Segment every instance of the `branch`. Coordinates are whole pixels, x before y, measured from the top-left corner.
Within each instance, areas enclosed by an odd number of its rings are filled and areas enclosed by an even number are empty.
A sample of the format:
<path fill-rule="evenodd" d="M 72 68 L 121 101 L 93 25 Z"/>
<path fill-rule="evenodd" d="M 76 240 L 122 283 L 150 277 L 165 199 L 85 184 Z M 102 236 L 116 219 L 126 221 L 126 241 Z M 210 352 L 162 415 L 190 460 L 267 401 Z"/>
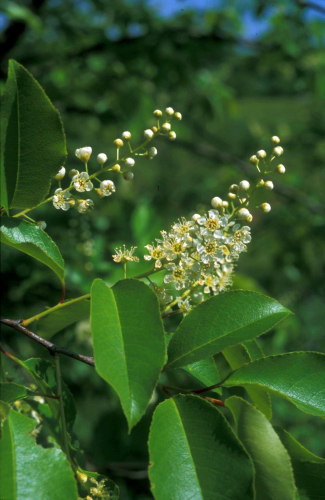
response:
<path fill-rule="evenodd" d="M 1 319 L 0 322 L 22 333 L 31 339 L 42 345 L 44 347 L 53 355 L 56 353 L 61 354 L 67 356 L 91 366 L 95 366 L 94 362 L 94 358 L 86 356 L 73 352 L 61 347 L 54 344 L 44 339 L 26 328 L 22 324 L 22 320 Z"/>

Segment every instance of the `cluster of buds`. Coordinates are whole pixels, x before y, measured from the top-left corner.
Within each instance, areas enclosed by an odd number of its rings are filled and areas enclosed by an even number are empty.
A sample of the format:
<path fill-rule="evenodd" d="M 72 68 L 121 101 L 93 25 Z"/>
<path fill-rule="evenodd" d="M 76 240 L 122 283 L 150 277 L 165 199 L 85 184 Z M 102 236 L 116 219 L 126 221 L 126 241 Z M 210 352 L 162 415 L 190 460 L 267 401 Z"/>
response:
<path fill-rule="evenodd" d="M 159 118 L 164 114 L 159 109 L 152 112 L 157 119 L 157 126 L 144 130 L 144 143 L 133 150 L 130 143 L 132 136 L 130 131 L 123 131 L 121 138 L 114 139 L 113 144 L 116 149 L 116 160 L 111 165 L 105 166 L 108 158 L 104 152 L 97 155 L 97 161 L 101 168 L 99 172 L 89 175 L 88 170 L 88 163 L 92 154 L 92 148 L 88 146 L 80 148 L 75 151 L 75 156 L 85 165 L 85 171 L 80 172 L 77 170 L 73 169 L 68 173 L 71 180 L 70 186 L 64 190 L 61 187 L 61 182 L 65 176 L 67 170 L 62 166 L 58 172 L 53 178 L 59 182 L 59 187 L 55 192 L 52 198 L 54 207 L 66 211 L 75 205 L 80 213 L 85 213 L 95 205 L 91 199 L 86 200 L 76 199 L 71 192 L 73 188 L 79 193 L 88 192 L 94 190 L 93 180 L 100 182 L 99 187 L 95 188 L 95 191 L 99 197 L 107 197 L 112 195 L 116 190 L 113 180 L 105 180 L 101 181 L 96 177 L 107 171 L 113 171 L 121 174 L 124 180 L 129 181 L 134 178 L 134 173 L 131 171 L 135 165 L 135 160 L 133 156 L 143 156 L 151 161 L 158 153 L 156 146 L 147 148 L 148 143 L 157 136 L 162 135 L 167 136 L 171 140 L 176 139 L 176 133 L 171 130 L 171 120 L 182 120 L 182 114 L 174 111 L 170 106 L 165 111 L 166 119 L 160 127 Z M 121 157 L 121 149 L 127 144 L 130 152 L 124 157 Z"/>

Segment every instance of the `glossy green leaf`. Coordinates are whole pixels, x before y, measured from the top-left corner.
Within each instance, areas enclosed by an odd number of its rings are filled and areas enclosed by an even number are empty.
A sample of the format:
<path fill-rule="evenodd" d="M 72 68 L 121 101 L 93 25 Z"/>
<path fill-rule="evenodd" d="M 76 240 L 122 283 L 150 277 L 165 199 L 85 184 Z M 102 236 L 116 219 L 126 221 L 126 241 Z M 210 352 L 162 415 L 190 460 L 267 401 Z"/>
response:
<path fill-rule="evenodd" d="M 120 399 L 130 430 L 141 418 L 151 398 L 165 360 L 165 344 L 164 331 L 157 298 L 154 292 L 146 285 L 138 280 L 128 279 L 120 281 L 110 288 L 100 279 L 93 281 L 91 292 L 91 326 L 93 338 L 96 369 L 100 376 L 110 384 L 116 391 Z"/>
<path fill-rule="evenodd" d="M 256 292 L 239 290 L 224 293 L 215 296 L 201 303 L 186 315 L 170 341 L 168 349 L 168 367 L 173 368 L 182 367 L 213 355 L 231 346 L 253 339 L 269 330 L 277 323 L 286 317 L 290 312 L 276 301 Z"/>
<path fill-rule="evenodd" d="M 304 500 L 318 500 L 324 497 L 325 487 L 325 459 L 318 457 L 305 448 L 286 431 L 279 428 L 275 429 L 288 452 L 290 456 L 294 473 L 296 484 L 300 493 L 300 498 Z"/>
<path fill-rule="evenodd" d="M 4 421 L 5 421 L 9 414 L 11 409 L 8 403 L 4 403 L 6 402 L 0 400 L 0 440 L 1 438 L 1 427 Z"/>
<path fill-rule="evenodd" d="M 153 417 L 149 438 L 149 448 L 150 460 L 149 475 L 153 494 L 156 500 L 249 500 L 253 500 L 253 468 L 252 463 L 246 452 L 220 411 L 212 405 L 203 399 L 195 396 L 184 396 L 180 395 L 165 401 L 158 406 Z"/>
<path fill-rule="evenodd" d="M 5 401 L 3 402 L 11 403 L 17 400 L 22 399 L 26 397 L 31 394 L 33 393 L 30 391 L 25 387 L 21 385 L 14 383 L 0 383 L 0 400 Z"/>
<path fill-rule="evenodd" d="M 85 299 L 86 300 L 70 303 L 65 301 L 62 307 L 52 312 L 40 319 L 37 323 L 37 334 L 46 339 L 50 339 L 55 334 L 70 325 L 78 321 L 80 321 L 90 317 L 90 301 Z"/>
<path fill-rule="evenodd" d="M 281 355 L 266 357 L 243 366 L 234 372 L 222 385 L 226 387 L 238 386 L 250 386 L 256 388 L 263 388 L 267 391 L 283 397 L 293 403 L 304 412 L 319 416 L 325 416 L 325 355 L 320 353 L 310 352 L 294 352 Z"/>
<path fill-rule="evenodd" d="M 247 348 L 246 345 L 238 344 L 238 345 L 227 348 L 222 352 L 229 364 L 232 370 L 235 370 L 243 365 L 251 362 L 252 360 Z M 271 400 L 269 394 L 264 390 L 257 387 L 251 387 L 247 386 L 245 388 L 248 394 L 259 410 L 270 420 L 272 417 L 272 409 Z M 256 349 L 256 345 L 251 350 Z M 251 341 L 252 343 L 255 341 Z"/>
<path fill-rule="evenodd" d="M 64 262 L 62 257 L 58 248 L 51 238 L 40 228 L 34 224 L 23 220 L 11 217 L 1 217 L 1 225 L 0 230 L 2 242 L 10 246 L 27 254 L 43 263 L 55 272 L 63 283 L 64 281 Z"/>
<path fill-rule="evenodd" d="M 227 399 L 225 403 L 232 412 L 235 420 L 239 438 L 245 447 L 251 457 L 254 464 L 255 472 L 255 486 L 256 500 L 293 500 L 295 493 L 295 484 L 290 459 L 288 453 L 271 425 L 264 415 L 249 403 L 241 398 L 234 396 Z"/>
<path fill-rule="evenodd" d="M 218 371 L 214 358 L 208 358 L 203 360 L 202 360 L 187 366 L 183 368 L 185 371 L 197 379 L 201 382 L 207 387 L 211 386 L 218 383 L 221 380 Z M 222 388 L 217 388 L 212 391 L 222 395 Z"/>
<path fill-rule="evenodd" d="M 1 122 L 2 136 L 1 143 L 2 185 L 3 203 L 8 213 L 8 206 L 12 208 L 31 208 L 39 204 L 49 192 L 51 180 L 65 162 L 66 154 L 65 136 L 60 116 L 38 83 L 26 69 L 15 61 L 11 60 L 9 64 L 9 73 L 1 105 Z"/>
<path fill-rule="evenodd" d="M 64 453 L 59 448 L 55 447 L 45 449 L 35 443 L 35 439 L 30 434 L 36 426 L 36 421 L 15 411 L 11 410 L 3 425 L 0 446 L 1 466 L 0 471 L 1 499 L 10 500 L 77 500 L 78 494 L 73 472 Z"/>

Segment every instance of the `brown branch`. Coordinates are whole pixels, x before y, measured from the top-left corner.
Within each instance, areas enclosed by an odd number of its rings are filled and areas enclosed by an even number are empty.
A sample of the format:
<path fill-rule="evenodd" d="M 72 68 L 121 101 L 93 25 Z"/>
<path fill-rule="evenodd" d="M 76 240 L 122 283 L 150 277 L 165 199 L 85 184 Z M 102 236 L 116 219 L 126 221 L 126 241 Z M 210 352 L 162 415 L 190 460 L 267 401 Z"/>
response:
<path fill-rule="evenodd" d="M 86 356 L 73 352 L 61 347 L 56 345 L 49 341 L 44 339 L 33 332 L 29 330 L 22 325 L 22 320 L 1 319 L 0 322 L 22 333 L 31 339 L 42 345 L 44 347 L 53 355 L 57 353 L 67 356 L 91 366 L 95 366 L 94 359 L 95 358 Z"/>

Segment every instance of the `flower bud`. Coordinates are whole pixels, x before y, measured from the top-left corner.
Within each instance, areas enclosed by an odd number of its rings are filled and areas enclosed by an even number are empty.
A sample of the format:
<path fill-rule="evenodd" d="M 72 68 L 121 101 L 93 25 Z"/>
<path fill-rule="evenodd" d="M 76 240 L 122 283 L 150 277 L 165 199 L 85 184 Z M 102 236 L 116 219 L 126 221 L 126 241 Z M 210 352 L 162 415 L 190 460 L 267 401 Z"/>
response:
<path fill-rule="evenodd" d="M 99 154 L 98 154 L 97 158 L 97 162 L 100 164 L 104 164 L 107 160 L 107 155 L 103 153 Z"/>
<path fill-rule="evenodd" d="M 250 162 L 254 164 L 258 164 L 259 160 L 256 155 L 254 155 L 250 157 Z"/>
<path fill-rule="evenodd" d="M 244 180 L 239 183 L 239 186 L 242 191 L 243 190 L 247 191 L 250 187 L 250 183 L 248 181 Z"/>
<path fill-rule="evenodd" d="M 164 132 L 169 132 L 171 129 L 171 124 L 167 122 L 166 122 L 161 126 L 161 130 Z"/>
<path fill-rule="evenodd" d="M 278 146 L 273 149 L 273 154 L 276 156 L 280 156 L 282 155 L 284 150 L 283 149 L 281 146 Z"/>
<path fill-rule="evenodd" d="M 113 181 L 109 180 L 103 180 L 100 185 L 100 189 L 102 192 L 104 196 L 109 196 L 113 193 L 115 192 L 115 186 Z"/>
<path fill-rule="evenodd" d="M 88 476 L 78 471 L 77 474 L 78 480 L 82 483 L 86 483 L 88 479 Z"/>
<path fill-rule="evenodd" d="M 148 129 L 144 131 L 144 135 L 145 139 L 149 140 L 150 138 L 151 140 L 154 135 L 154 132 L 150 129 Z"/>
<path fill-rule="evenodd" d="M 228 201 L 223 201 L 222 203 L 222 207 L 226 209 L 227 207 L 228 209 L 229 205 Z"/>
<path fill-rule="evenodd" d="M 91 488 L 90 489 L 90 493 L 94 495 L 97 495 L 99 491 L 97 488 L 93 487 Z"/>
<path fill-rule="evenodd" d="M 85 163 L 87 163 L 92 153 L 92 148 L 90 147 L 85 147 L 78 149 L 75 152 L 76 157 Z"/>
<path fill-rule="evenodd" d="M 266 154 L 265 150 L 259 150 L 256 154 L 256 155 L 258 159 L 262 159 L 266 157 L 267 156 L 267 152 Z"/>
<path fill-rule="evenodd" d="M 265 182 L 264 187 L 265 189 L 269 191 L 273 190 L 274 186 L 273 182 L 269 180 Z"/>
<path fill-rule="evenodd" d="M 157 155 L 157 149 L 155 147 L 151 147 L 148 151 L 148 156 L 152 158 Z"/>
<path fill-rule="evenodd" d="M 123 178 L 128 181 L 133 179 L 134 178 L 134 174 L 131 172 L 124 172 L 123 174 Z"/>
<path fill-rule="evenodd" d="M 246 221 L 247 221 L 247 220 L 251 215 L 248 209 L 244 208 L 241 208 L 238 212 L 238 216 L 242 219 Z"/>
<path fill-rule="evenodd" d="M 112 170 L 117 171 L 117 172 L 120 171 L 121 168 L 119 164 L 115 164 L 112 168 Z"/>
<path fill-rule="evenodd" d="M 80 173 L 79 172 L 79 171 L 75 169 L 73 169 L 69 171 L 69 177 L 72 178 Z"/>
<path fill-rule="evenodd" d="M 258 208 L 264 213 L 267 213 L 271 211 L 271 207 L 270 204 L 266 203 L 261 204 Z"/>
<path fill-rule="evenodd" d="M 154 125 L 151 129 L 154 133 L 155 134 L 158 130 L 159 129 L 155 126 Z"/>
<path fill-rule="evenodd" d="M 256 183 L 256 187 L 259 188 L 259 187 L 263 187 L 265 183 L 263 179 L 259 179 Z"/>
<path fill-rule="evenodd" d="M 64 167 L 61 167 L 57 174 L 54 177 L 54 179 L 59 181 L 63 179 L 65 175 L 66 171 Z"/>
<path fill-rule="evenodd" d="M 124 144 L 122 140 L 120 139 L 115 139 L 113 143 L 115 147 L 119 148 L 118 149 L 122 147 L 123 147 Z"/>
<path fill-rule="evenodd" d="M 129 157 L 130 158 L 126 158 L 125 162 L 125 166 L 128 167 L 133 167 L 135 163 L 135 160 L 133 158 Z"/>
<path fill-rule="evenodd" d="M 70 206 L 70 207 L 74 207 L 75 205 L 75 200 L 74 198 L 70 198 L 67 200 Z"/>
<path fill-rule="evenodd" d="M 251 222 L 253 220 L 253 216 L 251 214 L 247 217 L 246 222 Z"/>
<path fill-rule="evenodd" d="M 40 229 L 45 230 L 47 226 L 46 222 L 44 221 L 39 221 L 38 220 L 37 225 Z"/>
<path fill-rule="evenodd" d="M 182 119 L 182 114 L 179 112 L 175 112 L 174 117 L 176 120 L 181 121 Z"/>
<path fill-rule="evenodd" d="M 284 174 L 286 170 L 284 165 L 280 164 L 276 167 L 276 172 L 280 174 Z"/>
<path fill-rule="evenodd" d="M 170 107 L 167 107 L 165 110 L 165 114 L 168 116 L 170 116 L 174 115 L 174 109 Z"/>
<path fill-rule="evenodd" d="M 104 195 L 100 188 L 95 188 L 95 190 L 99 197 L 103 197 Z"/>
<path fill-rule="evenodd" d="M 129 141 L 131 138 L 131 133 L 128 131 L 126 131 L 122 133 L 122 139 L 127 140 L 125 141 Z"/>
<path fill-rule="evenodd" d="M 195 222 L 197 222 L 197 220 L 201 218 L 201 215 L 199 214 L 195 214 L 192 216 L 192 220 Z"/>
<path fill-rule="evenodd" d="M 273 136 L 271 139 L 272 143 L 277 144 L 281 143 L 280 142 L 280 138 L 277 136 Z"/>
<path fill-rule="evenodd" d="M 172 132 L 169 132 L 168 136 L 169 140 L 175 140 L 176 138 L 176 133 L 174 131 L 170 131 Z"/>
<path fill-rule="evenodd" d="M 237 193 L 239 190 L 239 186 L 236 184 L 232 184 L 229 189 L 229 191 L 233 193 Z"/>
<path fill-rule="evenodd" d="M 153 112 L 154 116 L 158 118 L 162 116 L 162 111 L 158 109 Z"/>
<path fill-rule="evenodd" d="M 214 197 L 211 201 L 211 206 L 216 209 L 222 207 L 222 199 L 219 197 Z"/>
<path fill-rule="evenodd" d="M 236 198 L 236 194 L 231 192 L 229 192 L 228 195 L 227 195 L 230 200 L 235 200 Z"/>

